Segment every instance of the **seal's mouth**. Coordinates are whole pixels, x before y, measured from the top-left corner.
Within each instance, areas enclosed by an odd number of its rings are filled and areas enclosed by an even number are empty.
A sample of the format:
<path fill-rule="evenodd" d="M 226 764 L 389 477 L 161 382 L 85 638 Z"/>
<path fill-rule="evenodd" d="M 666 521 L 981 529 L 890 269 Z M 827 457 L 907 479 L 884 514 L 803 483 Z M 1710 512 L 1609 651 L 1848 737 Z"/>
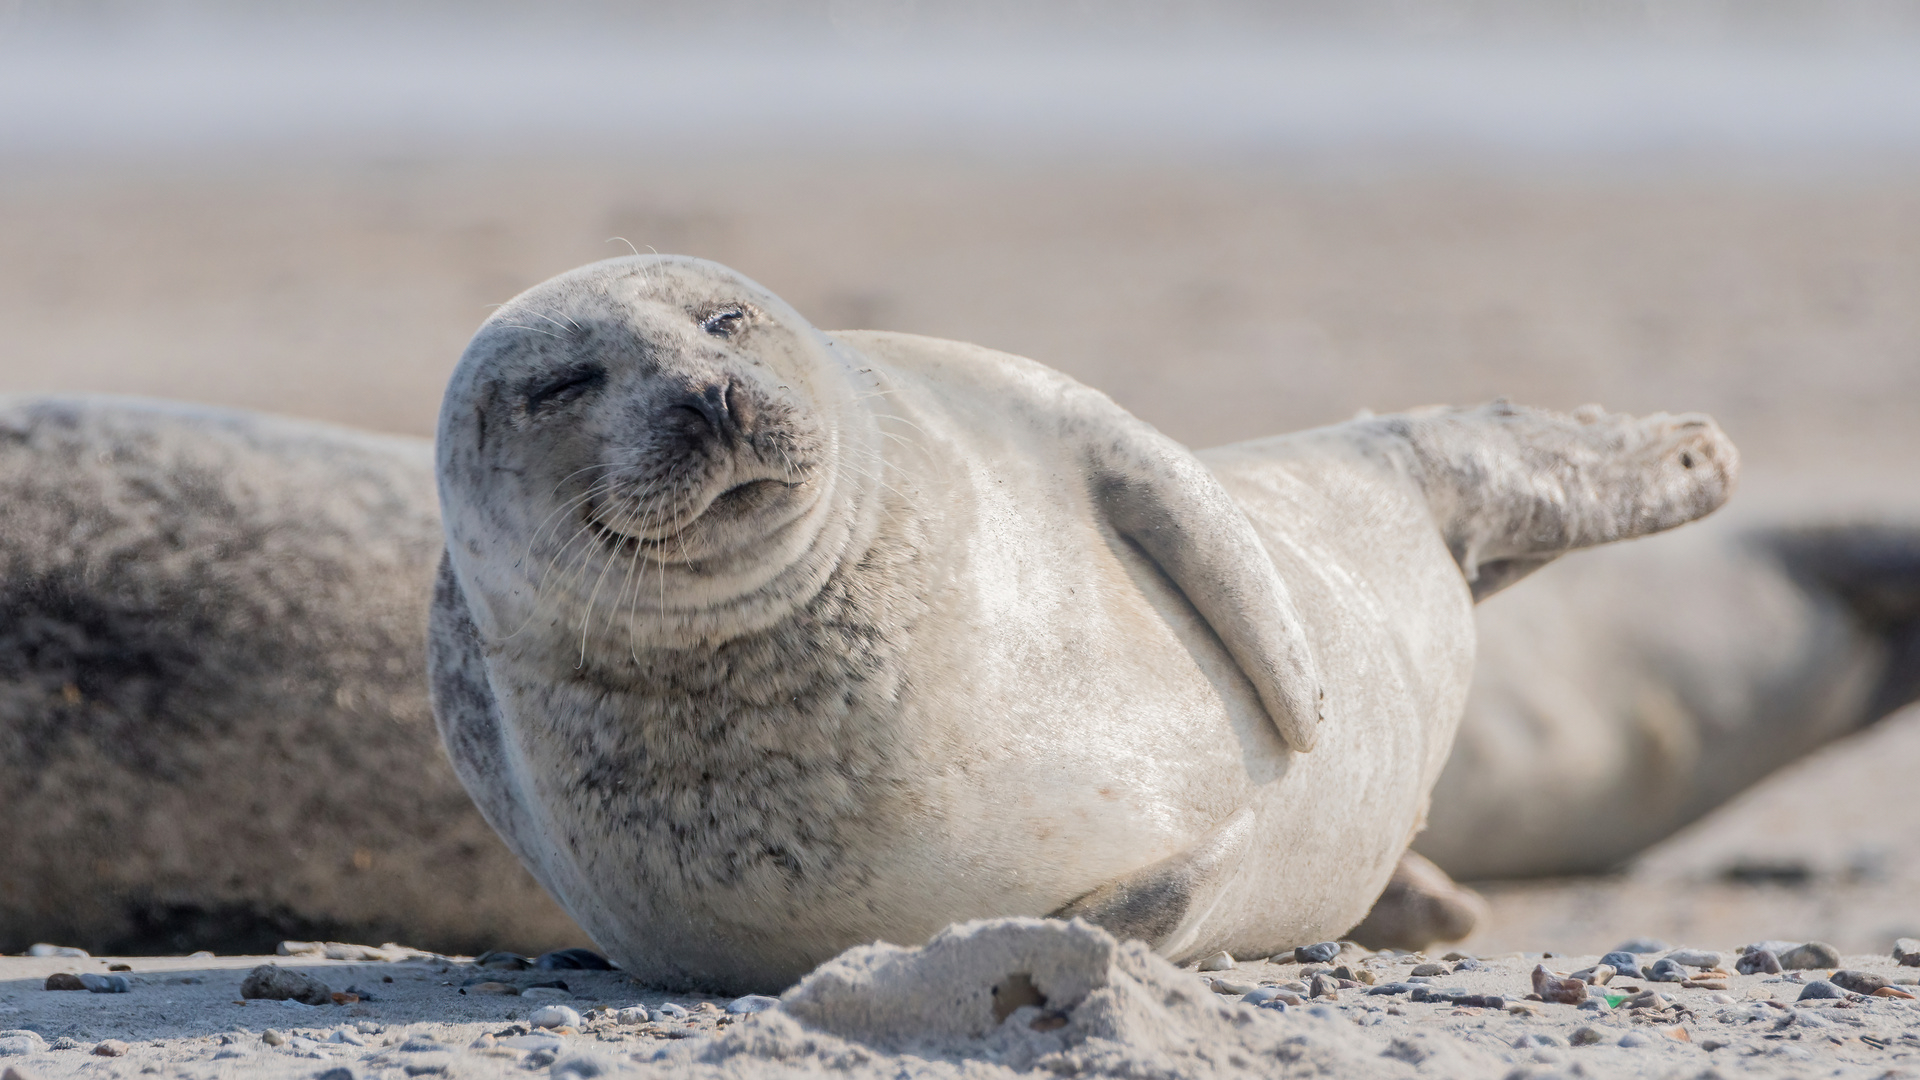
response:
<path fill-rule="evenodd" d="M 597 499 L 588 499 L 584 507 L 585 525 L 605 548 L 617 554 L 632 555 L 643 551 L 661 552 L 701 524 L 744 517 L 771 507 L 787 495 L 803 486 L 803 482 L 758 478 L 733 485 L 711 499 L 690 518 L 664 523 L 657 530 L 633 529 L 632 525 L 645 523 L 630 521 L 618 526 L 608 523 L 607 507 Z"/>

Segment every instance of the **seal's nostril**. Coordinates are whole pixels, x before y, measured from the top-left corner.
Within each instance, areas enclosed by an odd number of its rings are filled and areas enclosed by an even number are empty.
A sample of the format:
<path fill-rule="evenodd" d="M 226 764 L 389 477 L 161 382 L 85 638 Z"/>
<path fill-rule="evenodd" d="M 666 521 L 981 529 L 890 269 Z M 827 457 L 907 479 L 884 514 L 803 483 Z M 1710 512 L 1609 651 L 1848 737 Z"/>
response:
<path fill-rule="evenodd" d="M 730 414 L 731 383 L 713 383 L 686 392 L 669 405 L 669 410 L 683 410 L 701 418 L 713 433 L 720 435 L 730 434 L 737 422 Z"/>

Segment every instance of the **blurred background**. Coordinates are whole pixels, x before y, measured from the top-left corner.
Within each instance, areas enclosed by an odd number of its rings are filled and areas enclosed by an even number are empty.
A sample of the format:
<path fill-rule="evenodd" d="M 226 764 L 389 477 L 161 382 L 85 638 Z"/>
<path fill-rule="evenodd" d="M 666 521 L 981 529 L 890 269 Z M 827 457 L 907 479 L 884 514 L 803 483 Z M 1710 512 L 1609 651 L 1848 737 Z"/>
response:
<path fill-rule="evenodd" d="M 1341 420 L 1357 411 L 1507 396 L 1532 405 L 1713 412 L 1746 455 L 1741 502 L 1823 514 L 1920 500 L 1920 0 L 1297 0 L 1293 2 L 478 2 L 0 2 L 0 392 L 93 391 L 185 398 L 430 435 L 445 377 L 490 305 L 569 267 L 636 249 L 695 254 L 734 265 L 823 326 L 882 328 L 963 339 L 1034 357 L 1094 385 L 1179 439 L 1201 446 Z M 1489 887 L 1497 916 L 1470 947 L 1600 950 L 1633 933 L 1728 944 L 1763 937 L 1819 937 L 1854 950 L 1920 931 L 1920 808 L 1911 796 L 1920 716 L 1912 710 L 1792 768 L 1614 877 Z M 1757 883 L 1728 869 L 1762 863 L 1788 868 Z"/>

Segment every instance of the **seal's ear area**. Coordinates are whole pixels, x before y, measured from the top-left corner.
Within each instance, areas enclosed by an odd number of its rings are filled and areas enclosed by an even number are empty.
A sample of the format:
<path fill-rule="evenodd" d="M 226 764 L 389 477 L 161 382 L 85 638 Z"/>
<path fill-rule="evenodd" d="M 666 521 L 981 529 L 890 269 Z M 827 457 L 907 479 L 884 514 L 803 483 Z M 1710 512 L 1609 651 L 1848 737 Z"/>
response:
<path fill-rule="evenodd" d="M 1206 620 L 1255 689 L 1268 714 L 1288 746 L 1299 753 L 1311 750 L 1317 739 L 1323 693 L 1301 619 L 1286 586 L 1244 512 L 1210 472 L 1187 449 L 1129 415 L 1122 413 L 1110 422 L 1099 423 L 1088 439 L 1089 471 L 1098 506 L 1118 533 L 1137 544 L 1182 592 Z"/>
<path fill-rule="evenodd" d="M 1244 807 L 1214 829 L 1200 844 L 1100 886 L 1051 913 L 1049 918 L 1083 918 L 1120 938 L 1144 941 L 1157 952 L 1175 956 L 1192 945 L 1193 932 L 1217 906 L 1231 872 L 1240 865 L 1252 839 L 1255 814 Z"/>
<path fill-rule="evenodd" d="M 1515 406 L 1502 401 L 1472 409 L 1439 409 L 1353 422 L 1356 428 L 1400 443 L 1409 470 L 1425 492 L 1436 521 L 1478 602 L 1569 550 L 1655 533 L 1692 521 L 1718 508 L 1730 495 L 1738 473 L 1738 455 L 1732 443 L 1710 418 L 1697 414 L 1632 417 L 1589 406 L 1568 415 Z"/>

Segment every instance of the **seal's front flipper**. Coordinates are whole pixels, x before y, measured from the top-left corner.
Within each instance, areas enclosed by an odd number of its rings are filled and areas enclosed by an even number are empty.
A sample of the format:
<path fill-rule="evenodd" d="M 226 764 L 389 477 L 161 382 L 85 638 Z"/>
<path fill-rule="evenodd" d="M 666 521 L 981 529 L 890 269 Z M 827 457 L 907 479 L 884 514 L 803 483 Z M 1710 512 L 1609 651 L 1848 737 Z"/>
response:
<path fill-rule="evenodd" d="M 1706 416 L 1657 414 L 1643 418 L 1606 413 L 1592 405 L 1567 415 L 1497 403 L 1473 409 L 1435 409 L 1352 422 L 1352 429 L 1364 434 L 1363 449 L 1400 445 L 1394 455 L 1424 490 L 1434 518 L 1478 601 L 1570 550 L 1655 533 L 1702 517 L 1722 504 L 1732 491 L 1739 459 L 1732 442 Z"/>
<path fill-rule="evenodd" d="M 1091 484 L 1097 504 L 1114 528 L 1153 560 L 1207 622 L 1252 685 L 1273 723 L 1290 749 L 1305 752 L 1315 745 L 1322 708 L 1320 680 L 1298 609 L 1248 518 L 1213 474 L 1190 451 L 1097 395 L 1086 392 L 1094 401 L 1080 402 Z"/>
<path fill-rule="evenodd" d="M 1230 872 L 1240 864 L 1253 834 L 1254 813 L 1244 808 L 1224 821 L 1198 846 L 1155 863 L 1125 877 L 1099 887 L 1053 912 L 1051 918 L 1080 918 L 1100 926 L 1119 938 L 1143 940 L 1163 955 L 1175 956 L 1191 945 L 1194 934 L 1218 902 Z"/>

